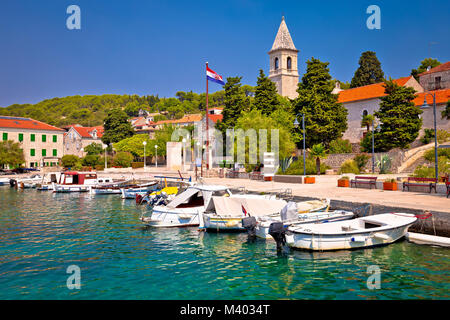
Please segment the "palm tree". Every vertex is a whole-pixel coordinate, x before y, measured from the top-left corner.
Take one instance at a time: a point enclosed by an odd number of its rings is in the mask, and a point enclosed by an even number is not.
[[[367,126],[366,127],[368,132],[370,131],[370,127],[372,124],[374,120],[374,116],[370,114],[366,115],[363,115],[361,123],[361,127]]]
[[[317,175],[320,175],[320,172],[321,158],[325,158],[326,156],[326,151],[325,146],[320,143],[320,144],[313,145],[310,151],[311,156],[316,158],[316,165]]]

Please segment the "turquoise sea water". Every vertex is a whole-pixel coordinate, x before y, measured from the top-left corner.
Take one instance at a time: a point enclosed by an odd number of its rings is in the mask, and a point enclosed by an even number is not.
[[[116,195],[91,197],[87,194],[56,194],[33,190],[17,191],[6,186],[0,188],[0,299],[423,299],[450,299],[450,250],[412,244],[405,241],[373,249],[324,253],[292,252],[280,255],[276,253],[275,242],[249,241],[246,234],[214,234],[199,232],[194,228],[151,229],[143,227],[139,220],[143,207],[136,207],[133,200],[123,201]],[[69,265],[78,265],[81,270],[81,290],[69,290],[65,284],[69,275],[66,271]],[[369,290],[366,285],[369,265],[377,265],[381,270],[381,289]]]

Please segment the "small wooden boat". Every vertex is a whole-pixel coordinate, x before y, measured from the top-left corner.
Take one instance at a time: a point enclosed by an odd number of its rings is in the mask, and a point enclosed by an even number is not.
[[[153,181],[151,182],[138,184],[130,186],[120,188],[121,198],[124,199],[135,199],[136,195],[145,196],[148,192],[152,192],[158,188],[158,183],[157,181]]]
[[[204,229],[215,231],[236,231],[243,232],[247,230],[242,223],[242,219],[252,216],[257,220],[265,217],[277,219],[280,215],[280,213],[287,204],[286,200],[277,199],[275,196],[255,195],[244,194],[232,199],[220,199],[213,198],[215,208],[203,214]],[[330,202],[328,198],[327,200],[316,200],[294,203],[296,207],[296,213],[300,214],[328,210]]]
[[[417,233],[407,232],[405,236],[406,239],[411,242],[418,244],[424,244],[428,245],[446,247],[450,247],[450,238],[448,237],[437,236]]]
[[[278,215],[274,215],[259,217],[255,219],[253,225],[249,222],[245,223],[248,231],[253,230],[255,236],[264,239],[272,239],[269,233],[270,225],[274,222],[282,222],[285,229],[291,226],[295,226],[308,223],[325,223],[346,220],[350,219],[354,217],[354,213],[349,211],[340,210],[330,211],[316,211],[308,213],[298,213],[298,205],[294,202],[289,202]]]
[[[418,220],[415,215],[404,213],[386,213],[358,218],[352,220],[348,220],[330,223],[316,224],[305,224],[292,226],[287,229],[284,240],[289,247],[296,249],[302,249],[316,251],[320,251],[350,249],[363,248],[389,244],[394,242],[404,237],[409,227]],[[279,244],[283,239],[284,228],[280,227],[280,222],[276,222],[271,225],[269,232]]]

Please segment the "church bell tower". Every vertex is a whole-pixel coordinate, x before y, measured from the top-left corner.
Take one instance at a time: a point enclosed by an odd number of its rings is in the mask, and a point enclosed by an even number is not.
[[[297,60],[298,52],[293,42],[283,16],[275,40],[271,49],[268,53],[270,58],[270,68],[269,79],[275,83],[279,94],[294,100],[298,95],[297,91],[299,77]]]

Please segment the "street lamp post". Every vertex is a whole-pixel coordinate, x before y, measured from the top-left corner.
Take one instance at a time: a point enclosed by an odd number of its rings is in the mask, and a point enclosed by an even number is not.
[[[155,145],[155,166],[157,169],[157,151],[158,145]]]
[[[375,172],[375,161],[374,144],[374,119],[372,119],[372,174],[376,173]]]
[[[302,117],[302,121],[303,139],[303,165],[304,169],[303,174],[305,177],[306,173],[306,146],[305,131],[306,133],[305,124],[305,114],[300,113],[298,114],[297,114],[294,122],[294,126],[297,128],[299,126],[298,117],[300,114]]]
[[[437,138],[437,131],[436,112],[436,95],[437,94],[428,92],[429,93],[425,93],[424,98],[424,103],[422,107],[423,109],[427,109],[431,107],[427,104],[426,97],[427,95],[431,95],[433,98],[433,103],[434,123],[434,128],[435,148],[435,177],[437,182],[438,180],[438,157]]]
[[[143,141],[144,151],[144,172],[146,169],[146,146],[147,142],[145,141]]]
[[[186,139],[184,138],[182,139],[182,143],[183,149],[182,147],[183,156],[182,161],[183,159],[183,170],[184,170],[186,163]]]
[[[105,149],[105,169],[107,169],[107,145],[105,144],[103,144],[103,148]]]

